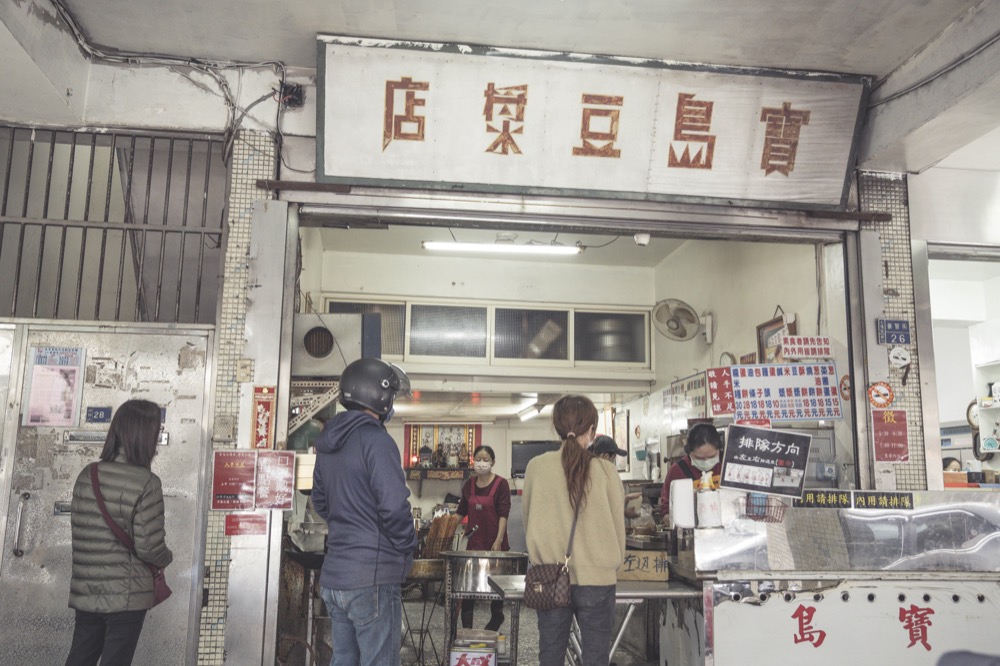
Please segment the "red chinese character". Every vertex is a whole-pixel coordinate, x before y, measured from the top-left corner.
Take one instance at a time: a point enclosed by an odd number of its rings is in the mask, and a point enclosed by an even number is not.
[[[787,177],[794,169],[798,143],[802,126],[809,125],[810,111],[792,111],[790,102],[784,102],[781,108],[763,108],[759,120],[766,122],[765,137],[761,166],[765,171],[765,176],[777,171]]]
[[[511,151],[516,154],[522,154],[514,139],[513,134],[522,134],[525,108],[527,101],[527,85],[511,86],[497,89],[491,81],[484,93],[486,100],[483,113],[487,123],[487,131],[500,134],[486,150],[488,152],[507,155]],[[495,113],[502,121],[502,129],[494,127],[494,107],[499,107]],[[519,124],[511,130],[511,123]]]
[[[415,115],[416,107],[425,105],[426,100],[422,98],[417,98],[414,91],[429,91],[429,82],[414,82],[408,77],[402,77],[400,81],[386,81],[383,136],[383,152],[392,140],[424,141],[425,117]],[[394,110],[395,102],[395,93],[398,89],[404,91],[404,114],[395,114]],[[404,130],[404,123],[416,126],[411,131]]]
[[[716,136],[709,133],[714,102],[694,101],[695,94],[682,93],[678,95],[673,142],[685,142],[681,156],[677,156],[674,143],[669,144],[668,167],[700,169],[711,169],[713,159]],[[691,143],[701,144],[694,155],[690,153]]]
[[[621,151],[613,146],[617,138],[620,112],[619,108],[583,108],[581,131],[582,146],[573,147],[572,154],[578,156],[587,156],[620,158]],[[609,107],[622,107],[624,97],[588,94],[582,94],[582,104]],[[593,121],[600,117],[603,128],[595,129]],[[600,147],[593,142],[606,142]]]
[[[912,647],[918,642],[928,651],[932,649],[927,640],[927,628],[933,624],[928,617],[936,612],[932,609],[928,608],[919,608],[912,604],[908,610],[901,607],[899,610],[899,621],[903,623],[904,627],[909,633],[910,642],[907,648]]]
[[[798,619],[798,634],[793,636],[795,643],[810,642],[814,647],[818,647],[824,642],[826,635],[826,631],[814,629],[811,624],[816,609],[812,607],[806,607],[800,604],[791,617]]]

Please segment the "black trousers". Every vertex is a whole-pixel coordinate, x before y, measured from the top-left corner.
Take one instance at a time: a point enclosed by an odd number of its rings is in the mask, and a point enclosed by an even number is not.
[[[493,600],[490,605],[491,611],[491,618],[485,628],[486,630],[497,631],[503,622],[505,618],[503,611],[503,600]],[[462,601],[461,610],[461,619],[463,628],[472,628],[475,602],[473,599],[466,599]]]
[[[65,666],[95,666],[100,659],[101,666],[130,666],[134,655],[144,622],[146,610],[116,612],[117,613],[94,613],[76,610],[76,615],[72,645]]]

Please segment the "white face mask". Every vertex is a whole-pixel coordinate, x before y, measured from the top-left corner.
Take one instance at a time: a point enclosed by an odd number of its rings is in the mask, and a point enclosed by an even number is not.
[[[478,461],[474,461],[474,469],[477,474],[484,475],[489,473],[492,467],[492,463],[487,461],[480,461],[476,460]]]
[[[702,459],[692,458],[691,461],[694,467],[701,471],[707,471],[712,470],[719,461],[719,454],[709,459]]]

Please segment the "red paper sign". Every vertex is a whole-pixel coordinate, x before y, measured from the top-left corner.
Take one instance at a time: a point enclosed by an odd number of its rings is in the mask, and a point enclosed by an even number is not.
[[[907,462],[909,458],[908,437],[906,415],[905,410],[872,410],[873,434],[875,458],[875,462]]]
[[[735,409],[735,400],[733,392],[731,367],[725,367],[711,368],[706,370],[712,414],[716,416],[732,414]]]
[[[212,510],[244,510],[254,508],[254,494],[256,463],[256,451],[237,450],[239,451],[218,451],[214,452],[213,471]]]
[[[760,428],[771,429],[772,423],[770,419],[764,418],[760,418],[756,419],[739,419],[734,422],[738,425],[746,425]]]
[[[295,453],[290,451],[259,451],[257,459],[257,469],[255,497],[255,505],[256,509],[281,510],[291,510],[293,501]]]
[[[276,388],[272,386],[254,386],[252,414],[253,421],[252,428],[252,439],[251,448],[258,449],[268,449],[272,448],[274,436],[274,416],[276,400]]]
[[[267,515],[254,513],[238,513],[225,515],[225,535],[230,536],[253,535],[266,535],[267,531]]]

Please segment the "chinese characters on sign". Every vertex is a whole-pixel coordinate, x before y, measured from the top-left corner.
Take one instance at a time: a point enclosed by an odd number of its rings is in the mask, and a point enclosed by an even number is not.
[[[82,348],[39,347],[30,349],[31,368],[30,373],[27,408],[23,411],[22,426],[73,426],[78,423],[82,393],[83,375],[82,371],[86,350]]]
[[[255,508],[269,510],[292,510],[293,503],[295,453],[290,451],[258,451],[257,458],[255,499]]]
[[[603,191],[637,199],[685,197],[824,205],[843,204],[859,108],[866,84],[860,77],[810,73],[799,76],[771,76],[734,70],[695,70],[668,65],[638,66],[627,59],[582,57],[571,61],[538,52],[458,52],[415,42],[358,44],[342,38],[322,36],[320,146],[318,180],[338,182],[407,182],[450,190],[485,186],[507,191]]]
[[[913,509],[913,493],[903,492],[869,491],[853,491],[854,508],[861,509]]]
[[[583,145],[573,147],[572,152],[574,156],[589,156],[619,158],[622,152],[614,146],[617,139],[620,109],[623,104],[623,97],[601,95],[583,94],[582,99],[583,108],[580,138]],[[598,146],[599,141],[602,145]]]
[[[677,100],[676,115],[674,127],[673,140],[670,145],[668,166],[677,168],[712,169],[716,136],[709,133],[712,119],[713,101],[694,101],[695,94],[679,93]],[[682,146],[683,150],[679,157],[675,151]],[[691,153],[693,147],[695,152]]]
[[[212,498],[212,510],[245,510],[254,508],[256,460],[256,451],[238,450],[234,451],[214,451]]]
[[[852,496],[851,491],[835,490],[807,490],[803,492],[802,498],[793,500],[793,506],[799,508],[817,508],[848,509],[853,507]]]
[[[829,358],[833,356],[831,349],[831,344],[829,336],[809,336],[787,335],[782,337],[782,357],[787,360],[792,359],[815,358]]]
[[[898,620],[907,633],[909,642],[906,648],[910,648],[918,645],[929,651],[933,648],[928,641],[928,629],[934,624],[929,617],[936,612],[931,608],[922,608],[910,603],[909,608],[903,607],[898,608]],[[797,621],[797,629],[793,636],[794,644],[809,643],[815,648],[819,648],[824,642],[827,636],[827,632],[813,627],[814,616],[817,612],[817,608],[800,604],[790,616]]]
[[[817,609],[813,607],[808,607],[800,604],[791,617],[797,620],[798,626],[797,632],[793,637],[795,644],[806,642],[810,643],[813,647],[817,648],[821,646],[825,640],[827,632],[812,628],[812,621]]]
[[[717,416],[731,414],[735,411],[735,402],[732,383],[732,367],[719,367],[706,370],[712,415]]]
[[[837,375],[834,363],[813,364],[778,364],[747,366],[733,366],[732,371],[736,418],[740,420],[766,418],[785,421],[796,420],[842,419],[840,399],[837,386]]]
[[[665,580],[669,577],[668,568],[668,557],[666,551],[629,550],[626,554],[624,561],[618,572],[618,580]]]
[[[517,145],[513,135],[523,133],[524,114],[527,101],[527,85],[514,86],[497,89],[494,83],[490,81],[485,92],[486,101],[483,113],[487,123],[487,132],[499,135],[485,151],[506,155],[510,153],[521,154],[521,150]]]
[[[766,122],[765,143],[760,167],[768,174],[776,172],[789,176],[794,169],[797,150],[802,127],[809,124],[810,111],[792,110],[790,103],[784,102],[780,108],[764,108],[761,112],[760,121]]]
[[[232,450],[215,452],[213,463],[212,500],[211,509],[216,510],[288,510],[292,508],[294,481],[295,453],[291,451],[270,451]]]
[[[731,425],[727,427],[726,444],[723,453],[722,477],[720,485],[724,487],[792,497],[801,497],[811,439],[810,435],[784,431],[770,430],[738,425]]]
[[[266,535],[268,515],[260,513],[232,513],[225,516],[224,532],[226,536],[253,536]]]
[[[274,415],[276,400],[276,386],[254,386],[252,414],[253,415],[252,442],[251,448],[258,449],[267,449],[272,448],[274,432]]]
[[[424,141],[425,117],[416,114],[416,108],[424,106],[426,102],[425,98],[416,96],[416,91],[429,91],[429,84],[425,82],[414,82],[410,77],[403,77],[398,81],[385,81],[385,98],[382,151],[386,149],[393,140],[418,141]],[[398,90],[403,92],[403,114],[395,113],[397,94]]]
[[[911,344],[911,338],[909,322],[905,320],[895,320],[878,318],[876,321],[877,325],[877,343],[881,345],[906,345]]]
[[[671,408],[674,420],[681,418],[706,418],[707,395],[706,391],[707,385],[705,373],[698,373],[687,377],[682,378],[671,383],[669,391],[671,399]]]
[[[872,409],[873,436],[876,462],[908,462],[909,456],[906,412],[902,410],[882,410]]]

